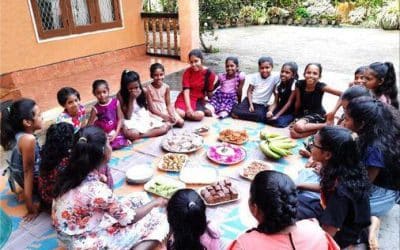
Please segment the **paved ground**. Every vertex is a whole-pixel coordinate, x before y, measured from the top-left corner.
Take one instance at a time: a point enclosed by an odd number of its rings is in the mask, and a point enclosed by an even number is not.
[[[206,64],[219,73],[224,71],[224,61],[227,56],[234,55],[239,57],[241,71],[248,73],[257,71],[257,59],[262,55],[269,55],[274,59],[275,65],[274,71],[279,71],[282,64],[287,61],[296,61],[299,66],[299,73],[302,74],[305,65],[310,62],[320,62],[323,67],[322,80],[343,90],[352,79],[355,69],[362,65],[367,65],[376,61],[389,61],[394,63],[399,80],[399,51],[400,35],[399,31],[386,31],[374,29],[344,28],[331,28],[267,25],[269,26],[258,26],[223,29],[217,31],[218,40],[212,42],[221,52],[206,56]],[[400,209],[398,204],[387,216],[383,217],[380,235],[381,249],[393,250],[400,249],[399,233],[400,221],[399,223]],[[326,95],[324,103],[328,109],[333,105],[336,99]],[[179,83],[180,73],[170,75],[166,82]]]

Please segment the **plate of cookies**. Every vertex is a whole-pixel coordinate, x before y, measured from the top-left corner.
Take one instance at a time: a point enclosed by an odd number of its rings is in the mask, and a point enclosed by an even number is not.
[[[171,153],[167,153],[160,158],[157,165],[158,165],[158,169],[165,171],[174,172],[180,172],[182,168],[186,165],[188,158],[188,156],[184,154]]]
[[[251,181],[253,180],[256,175],[260,172],[266,170],[270,170],[274,168],[268,163],[263,161],[257,160],[253,160],[255,161],[250,162],[250,164],[245,167],[241,169],[240,174],[242,177]]]
[[[247,130],[241,130],[223,129],[219,134],[219,135],[218,139],[221,141],[234,144],[241,145],[248,141],[249,137],[246,131]]]
[[[224,204],[237,201],[241,198],[237,190],[232,184],[232,183],[229,179],[225,179],[204,187],[199,190],[200,196],[203,200],[207,206],[215,206]]]

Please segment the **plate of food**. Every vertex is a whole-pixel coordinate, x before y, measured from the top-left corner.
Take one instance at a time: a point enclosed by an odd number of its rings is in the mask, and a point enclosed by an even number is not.
[[[207,126],[204,126],[200,127],[196,129],[193,131],[194,133],[202,136],[206,135],[209,131],[209,127]]]
[[[200,196],[203,200],[207,206],[215,206],[224,204],[232,202],[234,202],[240,199],[240,196],[236,188],[234,187],[229,179],[219,181],[211,185],[209,185],[199,190]]]
[[[186,165],[188,158],[188,156],[184,154],[172,153],[167,153],[160,158],[157,165],[159,170],[175,172],[180,172],[182,168]]]
[[[218,140],[219,139],[221,141],[239,145],[241,145],[248,141],[249,137],[246,131],[247,130],[241,130],[223,129],[219,134]]]
[[[240,174],[240,176],[249,180],[252,181],[257,173],[258,173],[265,170],[270,170],[274,168],[268,163],[263,161],[257,160],[255,160],[245,167],[241,169]]]
[[[203,138],[200,136],[194,133],[183,133],[181,134],[173,134],[169,136],[165,137],[165,138],[162,142],[162,148],[167,151],[175,153],[188,153],[196,151],[203,147]]]
[[[153,175],[154,171],[154,169],[148,165],[146,164],[140,164],[135,166],[134,166],[126,171],[126,181],[130,184],[139,184],[144,183],[150,180]]]
[[[163,176],[156,176],[145,184],[144,186],[144,190],[150,193],[169,199],[177,190],[185,188],[185,183],[175,179]]]
[[[246,156],[246,152],[244,148],[236,145],[224,143],[216,145],[212,146],[211,146],[207,152],[207,157],[214,162],[224,165],[233,165],[238,163],[244,160]]]
[[[190,166],[183,168],[181,172],[179,177],[181,181],[187,184],[210,184],[216,182],[218,178],[218,174],[216,169],[208,167],[201,167],[199,166],[189,167]]]

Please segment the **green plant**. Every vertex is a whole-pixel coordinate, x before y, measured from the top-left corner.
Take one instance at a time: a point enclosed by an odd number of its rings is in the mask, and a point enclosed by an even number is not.
[[[383,7],[377,16],[377,23],[384,29],[392,30],[395,29],[399,29],[400,27],[400,11],[399,2],[398,0],[396,1],[389,2],[388,5]]]
[[[302,7],[298,7],[295,11],[295,19],[308,18],[310,17],[310,15],[307,10],[306,8]]]
[[[239,13],[239,18],[243,20],[248,23],[249,21],[253,20],[252,17],[253,13],[257,11],[257,9],[253,6],[245,6],[243,7],[242,7]]]

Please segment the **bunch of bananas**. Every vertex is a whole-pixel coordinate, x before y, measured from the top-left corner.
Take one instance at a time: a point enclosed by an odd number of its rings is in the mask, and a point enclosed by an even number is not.
[[[260,140],[261,138],[260,147],[261,151],[268,157],[276,160],[281,158],[292,154],[291,149],[295,147],[296,147],[296,143],[295,143],[287,137],[274,133],[268,133],[265,131],[261,131],[260,134]]]

